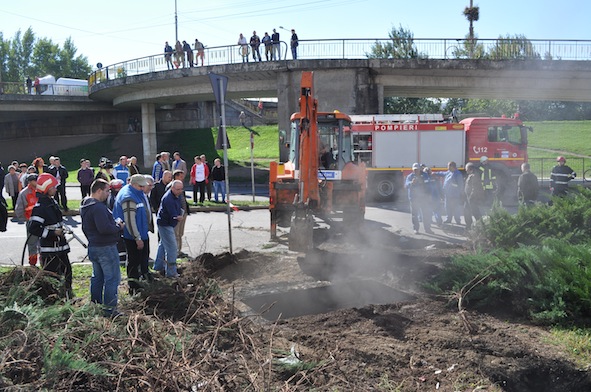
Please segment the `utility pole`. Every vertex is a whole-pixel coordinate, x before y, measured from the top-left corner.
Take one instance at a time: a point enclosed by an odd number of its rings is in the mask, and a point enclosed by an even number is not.
[[[175,44],[178,40],[178,24],[177,7],[177,0],[175,0]]]

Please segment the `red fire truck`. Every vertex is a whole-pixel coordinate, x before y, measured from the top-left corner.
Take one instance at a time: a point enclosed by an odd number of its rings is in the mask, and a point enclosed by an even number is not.
[[[366,163],[368,174],[368,195],[377,201],[393,201],[403,186],[403,179],[415,161],[430,167],[434,170],[447,170],[447,163],[454,160],[459,168],[463,168],[466,163],[471,162],[479,163],[482,156],[486,156],[496,171],[498,181],[505,181],[508,185],[520,175],[520,164],[527,161],[527,130],[532,131],[532,127],[525,127],[519,118],[467,118],[457,123],[451,123],[445,120],[441,114],[405,114],[401,115],[351,115],[354,160]]]

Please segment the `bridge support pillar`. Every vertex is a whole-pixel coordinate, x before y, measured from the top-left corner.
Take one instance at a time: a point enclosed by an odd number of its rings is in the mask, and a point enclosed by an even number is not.
[[[371,73],[369,68],[345,69],[318,69],[314,71],[314,94],[318,101],[320,111],[330,112],[334,110],[338,110],[347,114],[374,114],[383,112],[383,96],[384,88],[376,83],[375,78]],[[277,75],[277,87],[279,126],[279,130],[289,130],[289,119],[291,114],[299,110],[298,106],[299,90],[301,78],[301,72],[282,72]]]
[[[143,149],[144,167],[147,168],[151,167],[157,153],[156,119],[155,110],[155,105],[152,103],[141,103],[142,127],[142,135]]]

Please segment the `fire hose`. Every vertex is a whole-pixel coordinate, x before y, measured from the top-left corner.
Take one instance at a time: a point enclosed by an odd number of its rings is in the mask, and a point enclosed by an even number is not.
[[[66,239],[66,243],[68,243],[75,239],[86,249],[88,249],[88,245],[75,233],[71,227],[62,222],[51,226],[52,229],[62,229],[63,233],[66,234],[71,235],[71,237]],[[33,234],[29,233],[26,239],[25,243],[23,247],[21,259],[21,266],[24,266],[24,262],[25,252],[29,241],[32,235]],[[86,254],[82,261],[84,261],[88,256]]]

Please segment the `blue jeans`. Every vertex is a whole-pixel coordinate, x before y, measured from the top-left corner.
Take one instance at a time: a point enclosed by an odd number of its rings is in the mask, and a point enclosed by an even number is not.
[[[225,181],[218,181],[214,180],[213,183],[214,198],[215,202],[218,202],[218,192],[221,192],[221,196],[222,202],[225,202]]]
[[[88,256],[92,263],[93,269],[90,285],[91,301],[104,305],[107,313],[111,313],[116,308],[118,299],[118,288],[121,278],[119,256],[116,244],[105,246],[100,247],[96,246],[88,246]]]
[[[160,241],[158,246],[157,255],[154,264],[154,270],[159,271],[165,270],[167,277],[175,277],[177,274],[176,262],[177,254],[177,244],[173,226],[164,226],[158,225],[158,230],[160,237]]]

